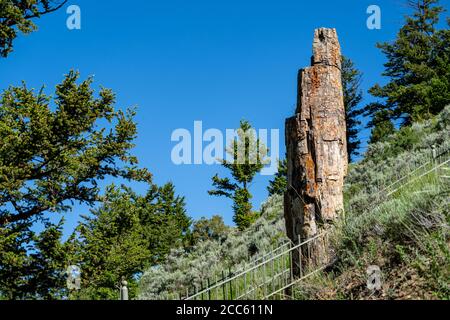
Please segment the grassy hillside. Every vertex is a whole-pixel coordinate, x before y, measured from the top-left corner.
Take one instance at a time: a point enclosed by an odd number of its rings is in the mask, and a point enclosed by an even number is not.
[[[364,160],[351,168],[345,191],[346,215],[341,224],[337,226],[338,232],[334,240],[337,260],[331,272],[321,273],[296,287],[296,298],[302,299],[450,299],[450,199],[450,171],[448,165],[417,180],[418,172],[412,175],[412,181],[387,198],[383,186],[411,171],[430,156],[430,145],[450,147],[450,110],[448,106],[438,117],[430,121],[404,129],[392,136],[386,142],[371,145]],[[367,289],[367,268],[371,265],[380,266],[382,273],[382,290],[374,293]],[[427,167],[420,172],[426,172]]]
[[[387,198],[390,189],[385,189],[391,182],[411,172],[430,158],[432,145],[442,146],[449,141],[450,125],[450,107],[447,107],[439,116],[432,120],[403,129],[391,136],[384,142],[371,145],[362,161],[351,166],[346,182],[345,195],[345,216],[337,227],[333,241],[336,254],[336,263],[325,273],[320,273],[296,286],[293,294],[297,299],[418,298],[450,298],[450,266],[449,231],[450,221],[448,200],[450,181],[443,176],[450,174],[442,169],[436,174],[430,174],[413,181]],[[233,230],[224,241],[205,241],[189,252],[173,251],[165,264],[147,271],[140,280],[140,299],[177,298],[186,295],[187,289],[192,294],[195,289],[203,288],[229,274],[235,274],[286,241],[284,226],[282,196],[273,196],[262,205],[260,219],[249,229],[244,232]],[[383,275],[383,290],[373,294],[366,287],[368,265],[379,265]]]
[[[266,203],[262,205],[261,216],[256,223],[244,232],[234,229],[223,241],[205,241],[200,243],[189,252],[186,252],[182,249],[172,251],[165,264],[147,271],[143,276],[140,282],[140,299],[169,299],[179,298],[178,294],[185,296],[188,289],[190,294],[194,293],[195,287],[200,288],[207,286],[207,278],[210,284],[245,269],[251,263],[258,261],[264,254],[278,247],[288,240],[285,236],[284,221],[281,217],[282,213],[282,197],[278,196],[269,199]]]

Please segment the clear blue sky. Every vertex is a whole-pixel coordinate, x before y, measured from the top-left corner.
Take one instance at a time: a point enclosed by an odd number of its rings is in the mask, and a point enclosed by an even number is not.
[[[316,27],[332,27],[337,29],[344,54],[351,58],[364,74],[363,90],[380,81],[384,58],[375,46],[376,42],[392,40],[403,21],[403,17],[408,11],[403,0],[294,1],[178,0],[151,1],[139,0],[126,2],[117,0],[101,1],[75,0],[68,3],[79,5],[82,11],[82,30],[67,30],[65,9],[37,20],[39,31],[27,36],[20,36],[15,43],[15,52],[7,59],[0,60],[0,90],[11,84],[18,85],[24,79],[29,86],[37,88],[46,83],[48,94],[70,69],[79,70],[83,78],[95,74],[95,85],[111,88],[118,94],[117,107],[138,106],[137,118],[139,133],[134,152],[140,160],[141,165],[149,168],[158,184],[173,181],[178,193],[186,197],[188,214],[194,218],[221,214],[228,224],[232,224],[231,200],[210,197],[206,192],[211,186],[211,177],[216,173],[225,173],[219,166],[174,166],[169,155],[174,144],[170,140],[172,130],[179,128],[192,129],[194,120],[202,120],[204,128],[235,128],[243,117],[247,119],[257,128],[280,128],[284,155],[284,119],[293,114],[296,97],[296,81],[298,69],[307,66],[310,60],[313,32]],[[366,26],[366,8],[373,3],[382,8],[382,30],[369,30]],[[257,209],[267,196],[266,186],[270,177],[258,176],[252,186],[254,204]],[[85,206],[76,206],[71,214],[67,214],[66,233],[73,229],[80,213],[87,213]],[[366,140],[369,132],[363,131],[362,138]],[[364,102],[371,101],[366,93]],[[448,9],[448,0],[442,2]]]

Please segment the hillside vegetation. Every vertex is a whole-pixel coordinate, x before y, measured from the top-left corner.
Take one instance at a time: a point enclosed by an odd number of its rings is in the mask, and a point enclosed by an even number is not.
[[[364,160],[352,167],[347,180],[345,195],[346,211],[345,217],[337,228],[338,232],[334,240],[337,260],[331,272],[320,274],[296,287],[296,298],[307,299],[450,299],[450,232],[449,196],[450,192],[449,166],[444,166],[438,170],[420,178],[419,170],[416,174],[413,169],[431,158],[431,146],[441,147],[441,151],[449,148],[450,122],[450,107],[446,107],[442,113],[435,118],[426,122],[405,127],[382,143],[378,143],[370,146]],[[367,268],[371,265],[378,265],[382,272],[382,289],[374,293],[367,289]],[[383,186],[407,174],[412,171],[410,182],[387,198],[388,191],[383,191]],[[421,171],[425,173],[432,167],[431,163]]]
[[[443,150],[449,141],[450,125],[450,105],[435,118],[403,128],[381,142],[370,145],[363,160],[351,166],[346,182],[345,193],[345,215],[336,229],[333,243],[336,261],[331,268],[300,283],[292,290],[295,299],[376,299],[450,298],[449,191],[448,166],[415,180],[413,170],[431,159],[433,145]],[[232,230],[224,239],[203,241],[188,251],[181,249],[173,250],[164,264],[146,271],[140,281],[140,299],[166,299],[183,297],[220,279],[245,268],[268,252],[288,241],[285,235],[283,213],[283,196],[276,195],[269,198],[261,207],[261,217],[246,231]],[[367,289],[367,267],[374,264],[381,268],[383,285],[380,291],[372,292]],[[388,197],[386,186],[413,171],[411,182]]]

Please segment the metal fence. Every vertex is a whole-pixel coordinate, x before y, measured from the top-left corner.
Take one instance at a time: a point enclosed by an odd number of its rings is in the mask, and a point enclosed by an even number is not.
[[[309,260],[306,256],[311,254],[311,248],[316,247],[319,243],[328,248],[330,247],[330,237],[334,229],[330,229],[321,233],[310,239],[301,243],[294,244],[290,242],[286,243],[267,254],[252,262],[252,265],[245,270],[232,274],[197,290],[191,295],[187,295],[186,300],[234,300],[247,299],[251,300],[268,299],[289,299],[291,295],[291,288],[303,280],[327,268],[331,262],[329,256],[322,260],[310,265],[302,265],[302,261]],[[426,162],[411,168],[410,172],[387,186],[381,189],[376,193],[384,196],[376,197],[378,201],[371,204],[371,208],[379,204],[400,189],[419,179],[444,168],[448,169],[450,161],[450,147],[446,145],[432,151]],[[293,269],[299,270],[299,274],[293,275]]]
[[[187,298],[187,300],[238,300],[242,299],[249,300],[269,299],[278,298],[288,298],[285,291],[288,288],[297,280],[294,276],[292,267],[295,262],[300,271],[300,277],[304,279],[319,271],[322,266],[312,265],[302,265],[301,262],[308,253],[312,251],[309,249],[315,246],[320,242],[322,244],[328,240],[328,232],[324,232],[299,244],[295,245],[290,242],[283,246],[286,250],[277,250],[267,255],[258,263],[248,269],[237,274],[227,279],[202,290]]]

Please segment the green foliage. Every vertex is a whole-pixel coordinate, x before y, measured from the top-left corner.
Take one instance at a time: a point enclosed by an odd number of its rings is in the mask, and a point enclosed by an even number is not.
[[[152,236],[148,239],[155,251],[159,252],[158,259],[153,260],[155,265],[165,260],[166,257],[172,248],[185,245],[190,237],[190,229],[192,221],[187,215],[185,207],[185,198],[175,195],[175,187],[172,183],[168,183],[159,188],[158,196],[156,204],[156,220],[153,220],[153,231],[158,230],[156,239]]]
[[[445,28],[440,30],[436,28],[441,14],[444,9],[439,4],[439,0],[421,0],[409,2],[413,9],[413,13],[407,17],[404,25],[400,30],[395,41],[391,43],[381,43],[377,45],[387,57],[384,75],[389,78],[389,82],[384,86],[376,85],[371,88],[370,92],[373,96],[383,99],[384,103],[373,103],[366,107],[367,114],[373,115],[383,110],[388,117],[392,119],[402,118],[404,124],[410,124],[415,121],[427,119],[443,110],[444,107],[450,103],[450,28]]]
[[[269,185],[267,188],[270,196],[277,194],[278,195],[283,195],[287,189],[287,160],[285,159],[280,161],[279,160],[278,169],[278,170],[273,180],[269,181]]]
[[[417,270],[426,283],[432,285],[428,289],[441,298],[449,297],[446,290],[449,263],[448,234],[448,185],[436,184],[436,179],[432,177],[413,183],[401,193],[397,193],[393,200],[383,200],[380,206],[375,205],[375,200],[381,200],[375,193],[402,175],[411,172],[411,167],[429,160],[431,144],[440,145],[447,141],[450,127],[450,105],[438,117],[401,129],[384,141],[370,145],[364,159],[351,165],[345,188],[345,218],[336,225],[338,237],[331,239],[338,259],[330,272],[318,273],[300,284],[294,290],[297,298],[307,299],[318,298],[317,293],[332,291],[334,299],[348,299],[355,298],[353,291],[354,282],[339,282],[351,277],[354,272],[362,270],[362,283],[356,282],[359,288],[365,288],[366,270],[370,264],[379,264],[384,272],[401,272],[400,266],[404,264]],[[179,298],[178,294],[185,295],[187,290],[193,295],[195,288],[206,287],[206,279],[213,283],[231,268],[232,275],[249,267],[248,263],[261,255],[286,240],[283,213],[283,197],[275,194],[261,208],[262,216],[244,232],[232,231],[224,241],[202,241],[188,251],[181,249],[172,251],[165,263],[146,271],[139,284],[139,299]]]
[[[64,257],[57,251],[51,251],[49,243],[53,243],[57,250],[61,226],[51,226],[43,214],[54,212],[62,213],[70,210],[74,201],[91,205],[100,200],[98,182],[109,176],[142,181],[151,181],[151,176],[147,170],[137,168],[137,159],[130,154],[136,134],[136,126],[133,121],[134,111],[114,111],[114,94],[109,89],[102,89],[96,98],[91,88],[92,80],[88,79],[77,85],[78,74],[72,71],[56,88],[55,99],[45,95],[42,90],[37,93],[23,85],[19,87],[11,87],[3,92],[0,101],[0,199],[0,232],[2,236],[0,242],[0,273],[2,294],[12,298],[44,298],[57,297],[52,288],[41,287],[45,284],[58,286],[55,275],[64,262]],[[41,236],[32,231],[36,223],[43,223],[45,228]],[[45,268],[42,263],[49,263]]]
[[[418,179],[418,174],[413,174],[411,182],[388,198],[384,188],[399,178],[411,172],[415,168],[431,160],[431,145],[441,146],[448,142],[450,106],[447,106],[437,117],[403,128],[383,141],[370,145],[363,160],[351,166],[345,187],[345,215],[336,226],[337,231],[332,239],[336,260],[331,272],[320,274],[299,285],[296,290],[300,292],[303,299],[353,299],[382,298],[403,299],[411,294],[415,297],[449,299],[448,285],[450,258],[448,229],[450,221],[448,202],[449,186],[448,180],[438,178],[447,172],[448,168]],[[383,295],[368,291],[365,284],[367,279],[366,268],[373,264],[380,266],[383,273]],[[431,163],[422,172],[432,169]]]
[[[233,178],[236,182],[234,183],[228,178],[219,178],[217,174],[212,179],[215,190],[209,191],[210,195],[227,197],[233,200],[234,221],[241,230],[248,228],[258,217],[257,213],[252,211],[252,206],[250,201],[252,197],[248,187],[253,180],[256,174],[265,166],[268,149],[256,137],[256,133],[248,121],[243,120],[240,124],[240,129],[237,130],[237,137],[227,149],[227,153],[232,157],[233,161],[222,160],[222,165],[230,171]]]
[[[70,252],[70,244],[62,243],[62,229],[64,220],[61,220],[59,224],[55,225],[48,223],[45,224],[43,232],[34,238],[35,246],[35,251],[30,254],[33,266],[29,274],[32,275],[32,280],[28,282],[27,287],[23,289],[27,292],[32,291],[34,297],[47,300],[57,299],[61,299],[66,295],[65,284],[65,271],[67,267],[67,259]]]
[[[3,192],[0,198],[0,226],[17,222],[26,222],[32,219],[39,219],[45,211],[66,211],[71,208],[66,201],[77,201],[92,204],[97,200],[98,189],[97,180],[110,176],[145,181],[149,181],[151,177],[147,171],[136,167],[137,159],[128,153],[134,146],[132,142],[136,135],[136,126],[133,121],[134,111],[130,110],[125,113],[113,110],[115,97],[111,90],[102,89],[97,99],[91,87],[92,80],[88,79],[77,85],[78,73],[70,72],[61,84],[57,85],[54,100],[56,107],[53,111],[50,105],[51,99],[42,92],[36,93],[25,86],[11,87],[3,93],[0,102],[0,138],[2,142],[0,152],[0,188]],[[107,131],[98,124],[102,120],[106,120],[111,129]]]
[[[27,34],[28,34],[38,29],[32,20],[34,18],[39,18],[43,15],[53,12],[61,8],[68,0],[55,1],[49,0],[0,0],[0,56],[7,57],[13,50],[13,42],[17,36],[18,31]]]
[[[369,144],[371,144],[384,141],[391,135],[396,131],[394,125],[390,119],[386,110],[382,110],[375,113],[370,123],[369,122],[369,127],[372,127],[371,135]]]
[[[448,132],[450,132],[450,122],[448,116],[450,112],[450,105],[440,115],[433,119],[407,127],[401,129],[396,133],[387,137],[384,141],[369,145],[367,151],[363,160],[357,163],[352,165],[346,180],[346,184],[344,192],[346,211],[359,211],[372,206],[374,199],[368,195],[389,184],[400,176],[404,175],[410,172],[412,168],[430,159],[432,145],[438,146],[444,144],[448,139]]]
[[[228,232],[226,238],[205,240],[197,242],[193,248],[180,248],[172,250],[164,263],[147,269],[139,283],[139,299],[177,299],[179,294],[185,296],[187,290],[193,295],[195,287],[205,286],[208,278],[212,284],[223,276],[222,271],[226,275],[230,270],[233,274],[248,266],[248,260],[260,257],[287,240],[285,234],[281,196],[272,196],[261,206],[261,217],[245,231],[233,229]]]
[[[403,127],[394,134],[390,135],[384,137],[383,141],[369,145],[365,158],[362,163],[373,162],[377,164],[386,164],[386,162],[390,162],[396,157],[401,155],[405,159],[413,159],[416,155],[420,156],[420,150],[425,150],[429,152],[432,145],[441,145],[448,140],[448,133],[450,129],[450,106],[447,106],[439,115],[432,119],[419,123],[415,123],[408,127]],[[394,164],[388,164],[392,166]]]
[[[59,224],[55,225],[48,222],[43,223],[45,228],[43,232],[39,234],[33,232],[23,225],[15,225],[8,228],[0,228],[0,295],[7,299],[43,299],[50,300],[63,298],[66,293],[64,289],[65,283],[65,271],[67,258],[70,251],[68,245],[61,243],[63,219]]]
[[[92,299],[117,299],[118,292],[117,288],[122,278],[126,279],[129,283],[131,297],[136,296],[136,281],[145,268],[163,262],[168,254],[170,249],[182,246],[190,225],[190,220],[186,215],[184,207],[184,198],[174,196],[174,188],[171,183],[159,188],[152,184],[145,196],[140,196],[127,187],[118,188],[113,185],[108,188],[101,207],[91,211],[92,215],[84,217],[71,241],[77,249],[72,258],[72,263],[80,265],[82,272],[82,290],[71,298]]]
[[[433,294],[442,299],[448,299],[450,295],[448,288],[448,267],[450,263],[450,252],[448,247],[449,209],[446,197],[449,191],[449,184],[438,184],[431,179],[422,179],[396,194],[394,198],[386,201],[367,214],[363,215],[355,211],[350,212],[342,227],[341,233],[337,241],[338,245],[336,252],[339,258],[340,264],[338,268],[344,272],[355,265],[364,268],[371,263],[380,264],[381,268],[386,272],[406,266],[413,268],[426,285],[421,289]],[[395,278],[390,281],[399,281]],[[370,244],[375,244],[373,249]]]
[[[360,146],[360,141],[358,137],[358,134],[361,123],[359,117],[365,111],[358,107],[362,99],[362,90],[360,89],[362,73],[357,69],[356,70],[353,61],[343,55],[342,60],[342,82],[344,98],[344,103],[346,115],[347,135],[347,148],[348,158],[351,163],[354,157],[359,155],[358,150]]]
[[[204,217],[197,221],[193,225],[191,239],[191,245],[194,246],[200,242],[213,240],[220,242],[227,238],[228,233],[230,232],[230,228],[226,226],[221,216],[215,215],[210,219],[204,218]]]
[[[240,230],[244,230],[248,228],[248,227],[255,222],[259,214],[252,211],[252,206],[250,200],[252,196],[249,191],[245,188],[240,188],[235,191],[233,199],[234,200],[233,209],[235,214],[234,215],[233,220],[239,228]]]

